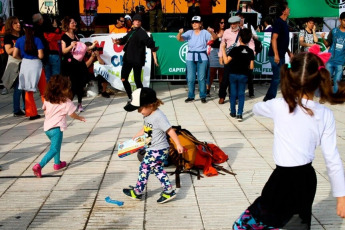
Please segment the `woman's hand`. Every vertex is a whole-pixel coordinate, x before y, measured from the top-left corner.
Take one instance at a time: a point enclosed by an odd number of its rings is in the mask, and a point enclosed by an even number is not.
[[[114,39],[115,38],[111,38],[114,44],[119,44],[120,42],[120,40],[116,38]]]
[[[77,45],[77,41],[72,41],[70,46],[73,48]]]
[[[182,27],[181,30],[180,28],[178,33],[181,34],[185,31],[184,30]]]

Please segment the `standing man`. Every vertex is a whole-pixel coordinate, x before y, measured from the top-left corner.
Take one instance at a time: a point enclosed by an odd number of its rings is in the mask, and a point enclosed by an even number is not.
[[[146,47],[151,48],[153,56],[155,65],[158,65],[157,60],[156,52],[159,47],[155,47],[155,43],[151,37],[149,37],[145,30],[141,27],[142,21],[141,15],[137,14],[133,16],[133,26],[131,31],[127,33],[127,35],[119,39],[112,39],[114,44],[124,45],[124,54],[121,73],[121,79],[129,99],[132,99],[132,91],[131,86],[128,80],[129,74],[133,68],[135,84],[137,88],[142,88],[141,76],[142,68],[145,64]]]
[[[117,19],[117,23],[114,25],[109,25],[109,33],[127,33],[128,30],[125,25],[125,18],[123,16],[119,16]]]
[[[299,37],[299,42],[301,47],[301,51],[304,52],[308,52],[309,48],[318,42],[318,38],[316,34],[316,29],[315,22],[313,18],[308,18],[307,20],[305,29],[300,32]]]
[[[277,94],[278,86],[280,82],[280,69],[283,64],[285,64],[285,55],[287,51],[290,58],[292,58],[292,54],[288,48],[289,44],[289,29],[287,23],[287,19],[290,13],[287,2],[283,2],[278,4],[276,9],[277,15],[281,15],[275,21],[273,26],[271,39],[271,43],[269,48],[268,57],[271,64],[273,73],[271,82],[268,90],[263,100],[266,101],[275,98]]]
[[[162,9],[161,0],[147,0],[147,5],[149,12],[149,13],[150,32],[161,32],[162,30],[162,24],[163,16]]]
[[[327,63],[326,66],[327,69],[330,73],[333,79],[333,91],[335,94],[338,90],[338,82],[342,80],[341,79],[343,74],[343,66],[345,63],[345,12],[342,12],[339,19],[340,23],[340,26],[331,30],[331,31],[328,35],[327,40],[324,39],[326,33],[322,33],[321,36],[325,45],[331,48],[329,48],[328,52],[331,53],[331,57]]]
[[[221,47],[225,42],[226,46],[227,53],[231,51],[229,50],[234,47],[239,46],[240,43],[238,33],[239,35],[240,26],[240,22],[241,18],[237,16],[233,16],[228,19],[228,23],[230,24],[230,28],[225,30],[222,39],[219,51],[218,56],[220,59],[220,63],[223,64],[223,57]],[[222,81],[220,84],[219,93],[219,104],[224,104],[225,99],[226,95],[226,91],[229,86],[229,76],[230,72],[229,69],[229,65],[224,65],[224,73]],[[248,45],[250,49],[254,50],[254,41],[251,39]]]

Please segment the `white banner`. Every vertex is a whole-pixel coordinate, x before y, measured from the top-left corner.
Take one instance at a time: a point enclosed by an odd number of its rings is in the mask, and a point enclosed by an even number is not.
[[[99,46],[103,48],[103,51],[100,51],[101,57],[104,61],[106,65],[100,65],[98,62],[94,63],[94,70],[95,76],[100,75],[104,77],[113,87],[124,92],[124,88],[121,79],[121,71],[123,63],[123,56],[124,54],[123,49],[124,45],[120,46],[113,43],[111,38],[121,38],[127,34],[112,34],[108,35],[96,36],[92,37],[79,39],[83,42],[92,42],[97,39]],[[146,56],[145,65],[142,70],[141,77],[142,82],[144,87],[149,87],[150,82],[151,62],[151,50],[146,47]],[[130,85],[131,83],[132,90],[136,90],[136,85],[135,85],[133,72],[132,70],[128,78]]]

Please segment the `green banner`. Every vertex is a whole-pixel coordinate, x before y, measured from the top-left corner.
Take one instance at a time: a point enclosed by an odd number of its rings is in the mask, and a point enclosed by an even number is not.
[[[159,46],[159,50],[157,52],[157,57],[159,66],[155,70],[155,75],[185,75],[186,68],[185,61],[186,56],[188,49],[187,42],[179,42],[176,38],[177,33],[152,33],[153,38],[156,43],[156,46]]]
[[[288,2],[290,10],[290,14],[289,18],[296,18],[317,17],[338,17],[340,11],[343,11],[343,7],[345,10],[345,0],[288,0]]]
[[[255,57],[254,64],[254,68],[253,73],[255,74],[272,75],[272,70],[271,65],[268,58],[268,53],[271,40],[271,35],[270,31],[269,33],[258,32],[257,34],[258,36],[258,41],[259,39],[262,43],[263,48],[261,52],[257,55]]]

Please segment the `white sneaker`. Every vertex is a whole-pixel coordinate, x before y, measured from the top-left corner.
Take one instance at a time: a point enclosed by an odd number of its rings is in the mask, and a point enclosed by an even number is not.
[[[1,95],[5,95],[8,94],[8,90],[5,88],[3,88],[1,94]]]
[[[84,112],[84,110],[82,106],[82,104],[78,104],[78,106],[77,111],[80,112]]]

